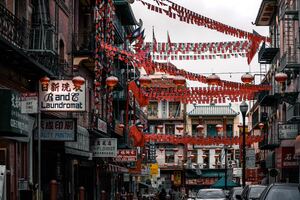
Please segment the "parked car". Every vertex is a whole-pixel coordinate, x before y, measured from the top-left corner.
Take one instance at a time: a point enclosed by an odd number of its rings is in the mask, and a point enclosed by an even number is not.
[[[235,187],[230,190],[228,200],[237,200],[236,197],[236,195],[241,195],[241,194],[243,190],[243,188],[241,187]]]
[[[273,183],[268,186],[261,195],[259,199],[260,200],[299,200],[300,198],[300,186],[299,184],[285,183]]]
[[[247,185],[243,190],[241,195],[236,195],[236,199],[243,200],[258,200],[261,194],[266,188],[268,186],[262,185]]]
[[[200,189],[197,194],[196,199],[197,200],[226,200],[226,196],[223,190],[221,189]]]

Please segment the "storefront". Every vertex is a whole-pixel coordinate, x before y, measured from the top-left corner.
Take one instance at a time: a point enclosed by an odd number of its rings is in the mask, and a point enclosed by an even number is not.
[[[280,172],[277,181],[284,182],[298,183],[299,178],[299,172],[297,162],[295,155],[295,140],[285,140],[281,142],[281,146],[280,147],[276,149],[276,157],[275,159],[276,167],[279,171]]]
[[[31,139],[35,119],[27,114],[23,114],[21,111],[21,93],[13,90],[5,89],[0,89],[1,102],[0,107],[0,134],[1,138],[0,143],[0,168],[1,174],[0,188],[7,188],[2,195],[6,195],[9,199],[26,199],[25,195],[27,195],[30,190],[29,185],[33,182],[32,159],[30,152]]]
[[[298,166],[299,180],[298,180],[300,184],[300,135],[298,135],[295,141],[295,156],[297,160]]]

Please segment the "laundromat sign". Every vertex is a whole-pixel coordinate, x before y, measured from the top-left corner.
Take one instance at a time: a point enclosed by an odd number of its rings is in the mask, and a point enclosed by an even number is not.
[[[43,111],[85,111],[86,104],[85,101],[86,101],[85,97],[86,91],[85,80],[81,77],[75,77],[71,80],[51,80],[45,77],[40,80],[39,94],[40,110]]]

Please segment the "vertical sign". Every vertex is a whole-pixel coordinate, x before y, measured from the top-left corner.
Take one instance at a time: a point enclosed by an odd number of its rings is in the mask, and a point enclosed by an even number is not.
[[[148,153],[149,157],[149,161],[152,163],[155,163],[156,161],[156,148],[155,143],[151,141],[149,144],[149,155]]]
[[[253,148],[248,148],[246,151],[246,167],[249,168],[254,168],[255,166],[255,149]]]

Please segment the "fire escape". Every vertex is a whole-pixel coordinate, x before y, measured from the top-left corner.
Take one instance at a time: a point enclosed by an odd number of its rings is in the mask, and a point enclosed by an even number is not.
[[[45,66],[57,76],[61,74],[58,67],[58,47],[57,24],[54,24],[51,22],[49,8],[49,0],[33,0],[33,6],[32,25],[29,34],[29,47],[27,53],[38,62]],[[55,12],[55,19],[58,14],[57,6]]]

